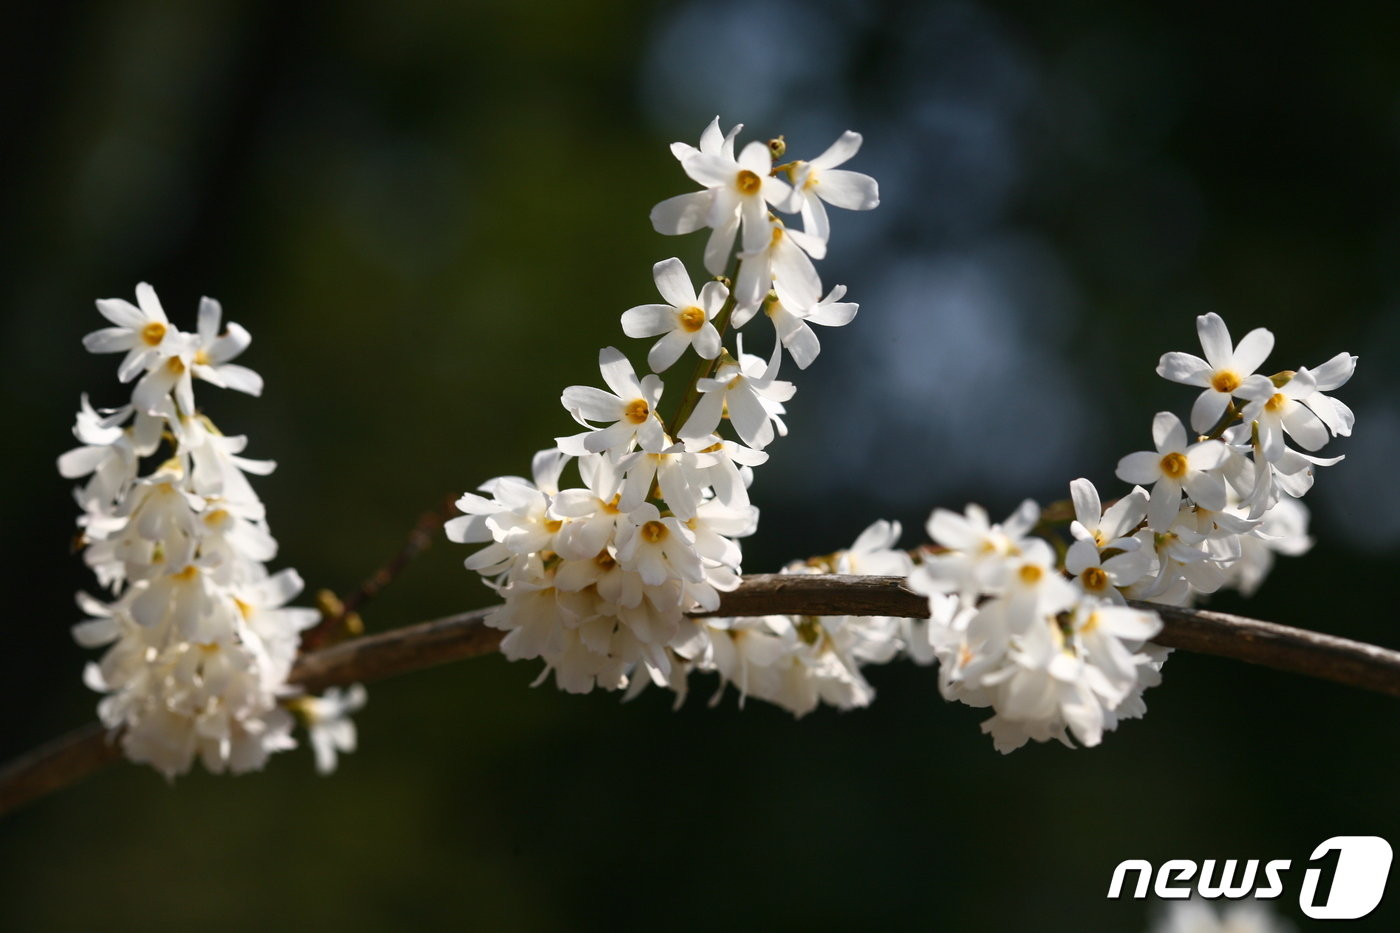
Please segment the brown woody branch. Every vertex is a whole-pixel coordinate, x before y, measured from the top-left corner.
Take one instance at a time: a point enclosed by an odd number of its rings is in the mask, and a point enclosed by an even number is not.
[[[1237,660],[1400,697],[1400,652],[1328,635],[1224,613],[1136,603],[1161,615],[1164,628],[1155,641],[1165,646]],[[485,625],[488,608],[351,640],[302,656],[291,674],[291,682],[315,693],[331,686],[373,681],[453,661],[491,653],[498,648],[502,633]],[[751,575],[734,591],[723,595],[717,616],[751,616],[773,614],[927,617],[928,601],[908,588],[902,578],[823,575]],[[120,757],[120,750],[95,723],[76,730],[18,758],[0,769],[0,814],[68,785]]]

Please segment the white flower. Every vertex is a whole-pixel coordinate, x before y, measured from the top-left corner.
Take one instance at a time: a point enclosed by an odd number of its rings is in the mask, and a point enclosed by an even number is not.
[[[829,221],[823,201],[837,207],[853,210],[871,210],[879,205],[878,185],[869,175],[835,168],[856,155],[862,142],[861,134],[847,131],[820,156],[808,162],[799,160],[791,162],[787,169],[803,219],[804,231],[823,241],[829,240]]]
[[[927,556],[911,575],[910,584],[916,591],[930,595],[964,591],[974,598],[984,593],[993,592],[1003,585],[1007,571],[1006,558],[1021,551],[1027,544],[1027,535],[1039,519],[1040,508],[1033,500],[1026,499],[1004,523],[992,524],[985,509],[975,504],[969,504],[962,515],[943,509],[935,509],[927,522],[926,530],[932,541],[946,549],[945,553]]]
[[[778,219],[770,217],[765,228],[765,235],[758,245],[751,249],[747,248],[740,254],[741,262],[734,290],[735,307],[731,320],[734,327],[742,327],[756,312],[771,289],[781,287],[784,302],[796,307],[810,307],[819,301],[822,291],[821,282],[810,256],[820,258],[824,249],[822,242],[803,232],[786,228]]]
[[[1017,554],[1006,558],[1002,584],[999,588],[999,601],[1004,603],[1004,622],[1010,634],[1019,635],[1035,627],[1038,619],[1047,616],[1053,616],[1074,604],[1079,595],[1074,587],[1057,569],[1055,552],[1043,539],[1034,538],[1026,541]]]
[[[706,627],[711,633],[711,644],[706,666],[718,671],[721,678],[720,686],[710,701],[715,706],[722,697],[725,683],[733,683],[739,691],[739,706],[743,707],[745,699],[751,694],[772,702],[778,702],[782,695],[783,668],[789,665],[799,643],[796,630],[787,617],[780,616],[706,620]]]
[[[648,352],[648,365],[656,372],[662,372],[676,362],[687,347],[693,347],[698,355],[705,359],[714,359],[721,350],[721,337],[711,321],[719,313],[728,297],[728,289],[721,283],[713,281],[706,283],[698,296],[681,260],[673,258],[656,263],[652,270],[658,291],[670,304],[653,304],[634,307],[623,313],[621,324],[627,336],[639,338],[664,335]]]
[[[1126,483],[1153,484],[1147,517],[1149,528],[1165,532],[1177,513],[1183,488],[1196,503],[1213,510],[1223,509],[1226,503],[1226,492],[1223,479],[1216,471],[1228,454],[1223,443],[1213,440],[1188,445],[1185,429],[1175,415],[1161,411],[1154,419],[1153,434],[1156,452],[1143,451],[1129,454],[1120,460],[1115,474]]]
[[[1308,374],[1314,379],[1315,391],[1301,398],[1302,403],[1308,406],[1336,436],[1349,436],[1354,424],[1354,415],[1349,406],[1323,393],[1335,390],[1349,381],[1354,371],[1357,357],[1343,351],[1312,371],[1305,367],[1299,369],[1299,374]]]
[[[790,399],[795,391],[794,384],[776,379],[781,359],[781,346],[775,346],[773,356],[766,365],[760,357],[744,353],[740,344],[738,361],[725,354],[713,377],[698,380],[697,387],[703,394],[679,434],[685,440],[705,439],[715,432],[726,411],[731,423],[746,445],[760,450],[773,440],[775,428],[779,434],[787,434],[780,416],[785,410],[782,403]]]
[[[1089,480],[1081,478],[1071,482],[1071,494],[1076,516],[1070,527],[1074,541],[1065,556],[1065,568],[1085,592],[1117,602],[1124,600],[1118,589],[1136,583],[1151,570],[1152,554],[1142,550],[1138,541],[1130,536],[1146,516],[1148,495],[1139,487],[1104,511],[1097,490]],[[1103,560],[1102,553],[1110,550],[1121,552]]]
[[[1091,538],[1076,540],[1065,555],[1065,569],[1075,577],[1075,583],[1086,593],[1116,602],[1122,602],[1123,598],[1118,588],[1127,587],[1141,580],[1153,568],[1151,551],[1140,547],[1139,542],[1130,539],[1132,550],[1103,559],[1100,550]]]
[[[1252,422],[1256,425],[1262,456],[1269,461],[1276,461],[1285,454],[1285,432],[1307,450],[1314,451],[1324,446],[1329,438],[1327,427],[1320,418],[1300,401],[1317,393],[1314,377],[1305,371],[1299,371],[1277,388],[1272,383],[1251,394],[1251,401],[1243,408],[1242,417],[1246,423]]]
[[[733,507],[745,507],[750,503],[747,488],[753,477],[753,468],[769,460],[767,453],[742,446],[731,440],[723,440],[713,433],[700,438],[686,438],[687,448],[696,454],[695,468],[701,484],[712,488],[717,499]]]
[[[552,497],[548,511],[550,517],[562,521],[554,547],[562,557],[575,560],[590,560],[602,552],[615,535],[626,514],[619,508],[620,494],[615,487],[617,479],[610,463],[597,454],[578,460],[580,474],[587,488],[562,490]]]
[[[555,546],[555,537],[564,524],[550,515],[550,495],[534,483],[519,477],[498,477],[478,487],[492,498],[466,493],[454,504],[464,515],[450,520],[443,526],[448,539],[460,543],[495,542],[466,558],[464,566],[490,577],[496,576],[524,562],[533,554]],[[557,479],[557,473],[543,481],[547,487],[550,479]],[[542,453],[557,454],[556,450]],[[537,464],[542,460],[537,454]]]
[[[732,539],[749,536],[756,531],[758,522],[758,509],[750,505],[733,506],[715,497],[700,503],[694,516],[684,522],[685,526],[694,537],[695,550],[705,559],[738,571],[741,559],[741,550],[738,542]]]
[[[197,348],[194,336],[178,333],[167,340],[165,352],[136,384],[132,397],[132,403],[140,411],[153,415],[167,415],[172,396],[179,412],[192,416],[195,412],[191,367]]]
[[[614,451],[624,453],[636,442],[645,450],[658,450],[663,446],[664,430],[655,409],[663,388],[660,378],[652,373],[639,380],[632,365],[620,351],[609,346],[600,352],[599,362],[601,375],[612,393],[589,386],[573,386],[566,389],[560,399],[563,405],[580,424],[593,428],[591,422],[610,423],[610,427],[565,439],[558,439],[561,449],[574,454]]]
[[[121,499],[136,477],[140,458],[153,453],[159,444],[164,420],[135,412],[130,405],[110,412],[98,413],[91,406],[85,393],[72,431],[83,446],[70,450],[58,458],[58,470],[63,477],[73,479],[93,475],[81,495],[86,501],[109,502]],[[134,425],[123,427],[123,423],[131,419],[135,413]]]
[[[617,466],[624,474],[621,498],[617,506],[621,511],[630,512],[639,506],[650,494],[654,484],[659,486],[662,497],[671,511],[683,521],[692,517],[701,497],[702,482],[697,473],[697,455],[687,452],[684,445],[677,443],[658,451],[637,451],[624,457]]]
[[[307,726],[318,773],[325,775],[335,772],[337,764],[337,753],[352,753],[356,750],[357,738],[355,725],[350,714],[364,707],[366,700],[366,691],[362,685],[356,683],[343,691],[337,687],[330,687],[321,697],[307,696],[297,698],[290,703],[295,712],[299,713]]]
[[[675,516],[661,517],[656,507],[650,503],[643,503],[629,515],[629,524],[621,529],[617,547],[617,560],[625,567],[636,570],[648,586],[658,586],[671,579],[680,579],[698,583],[705,579],[699,554],[695,550],[688,532]]]
[[[650,219],[656,231],[664,235],[683,235],[706,227],[710,220],[715,191],[707,190],[679,195],[658,203],[652,210]],[[736,135],[743,129],[743,124],[737,124],[725,135],[720,129],[717,115],[702,133],[698,148],[682,142],[672,143],[671,152],[683,165],[690,157],[702,153],[734,161],[734,147]]]
[[[838,553],[834,569],[835,573],[850,574],[896,576],[908,576],[914,564],[908,553],[897,548],[903,526],[897,521],[878,520],[862,531],[850,548]]]
[[[127,352],[118,369],[120,382],[129,382],[139,373],[152,367],[160,358],[169,353],[179,332],[171,326],[152,286],[143,282],[135,288],[139,307],[117,298],[97,300],[96,304],[100,313],[116,326],[92,332],[83,339],[84,348],[94,353]]]
[[[1226,579],[1225,567],[1213,559],[1206,536],[1193,528],[1188,509],[1182,511],[1165,532],[1155,534],[1148,530],[1140,531],[1145,547],[1152,546],[1156,551],[1158,563],[1158,578],[1142,593],[1130,591],[1132,598],[1149,598],[1157,602],[1179,604],[1190,598],[1191,591],[1208,594],[1220,588]],[[1181,589],[1183,582],[1188,588]]]
[[[841,301],[846,291],[845,286],[837,284],[827,296],[816,303],[805,307],[788,306],[783,299],[787,287],[780,288],[777,295],[770,297],[764,306],[765,312],[772,321],[780,341],[800,369],[804,369],[812,363],[820,351],[820,343],[810,324],[829,326],[842,326],[850,322],[856,314],[859,306],[855,303]]]
[[[742,225],[742,252],[751,253],[762,249],[769,237],[768,204],[782,211],[792,211],[793,191],[788,184],[772,175],[772,157],[766,144],[755,141],[748,144],[735,160],[729,153],[698,150],[688,154],[682,161],[686,174],[712,192],[706,225],[714,229],[705,249],[705,266],[713,274],[722,275],[740,225]]]
[[[1191,420],[1193,430],[1207,432],[1224,413],[1232,397],[1241,394],[1240,389],[1255,386],[1267,377],[1254,375],[1274,346],[1274,335],[1261,327],[1250,332],[1236,346],[1232,345],[1228,329],[1218,314],[1211,313],[1197,317],[1197,331],[1207,359],[1202,359],[1191,354],[1174,351],[1163,355],[1157,368],[1158,374],[1171,381],[1205,387],[1193,406]]]
[[[1121,498],[1107,509],[1103,509],[1097,489],[1089,480],[1081,478],[1071,482],[1071,497],[1076,517],[1070,529],[1076,540],[1091,539],[1098,549],[1127,549],[1137,545],[1130,537],[1146,514],[1148,502],[1147,492],[1135,487],[1130,494]]]
[[[1163,624],[1157,614],[1099,602],[1091,597],[1079,602],[1069,616],[1068,623],[1058,630],[1062,640],[1050,667],[1059,679],[1085,680],[1100,697],[1107,709],[1114,709],[1132,692],[1138,680],[1138,669],[1151,660],[1147,656],[1134,653],[1146,642],[1160,633]]]
[[[197,321],[196,343],[191,362],[193,375],[218,386],[229,388],[255,396],[261,395],[263,379],[253,370],[228,362],[243,352],[251,342],[251,334],[239,325],[231,322],[220,332],[222,310],[220,302],[204,296],[201,300]]]

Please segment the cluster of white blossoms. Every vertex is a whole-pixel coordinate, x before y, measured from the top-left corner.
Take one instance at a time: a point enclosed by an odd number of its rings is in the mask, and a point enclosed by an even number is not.
[[[1003,753],[1032,739],[1096,745],[1119,720],[1143,714],[1142,690],[1156,684],[1167,651],[1149,642],[1162,628],[1157,614],[1127,606],[1128,599],[1182,606],[1227,586],[1249,593],[1259,585],[1277,554],[1299,554],[1309,549],[1306,509],[1298,500],[1312,485],[1314,467],[1339,461],[1313,456],[1333,435],[1350,435],[1352,411],[1327,394],[1351,377],[1357,357],[1342,352],[1315,369],[1286,370],[1267,376],[1257,373],[1275,343],[1270,331],[1256,328],[1235,345],[1219,315],[1207,314],[1196,319],[1205,359],[1181,351],[1164,354],[1156,371],[1168,380],[1202,388],[1191,412],[1192,438],[1175,415],[1162,411],[1153,421],[1154,449],[1129,454],[1119,461],[1115,475],[1133,488],[1105,507],[1093,483],[1081,478],[1071,484],[1072,520],[1058,520],[1028,500],[1006,521],[995,525],[975,504],[961,514],[936,509],[926,526],[934,543],[910,576],[911,586],[930,597],[930,620],[910,625],[915,658],[937,658],[944,696],[996,713],[982,725]]]
[[[813,325],[844,326],[857,312],[840,285],[825,294],[812,260],[824,257],[830,230],[826,205],[863,211],[879,204],[875,180],[838,167],[857,153],[862,137],[849,131],[813,161],[786,161],[783,141],[751,142],[736,154],[737,126],[725,134],[715,119],[695,146],[676,142],[671,150],[700,190],[662,201],[650,215],[657,232],[670,235],[710,230],[703,262],[712,277],[699,288],[680,259],[664,259],[652,269],[661,301],[628,309],[620,318],[627,336],[649,340],[648,372],[640,375],[623,351],[608,346],[599,353],[603,388],[575,385],[564,390],[561,403],[584,429],[536,455],[531,478],[496,477],[456,503],[464,515],[447,523],[453,541],[487,545],[466,559],[467,568],[481,573],[504,601],[486,623],[506,632],[500,649],[509,659],[542,659],[564,691],[640,690],[652,682],[683,695],[690,670],[713,670],[741,691],[804,713],[823,700],[841,706],[862,705],[872,694],[857,666],[896,654],[899,626],[892,620],[766,618],[698,620],[689,614],[713,612],[742,572],[739,539],[754,532],[759,517],[747,490],[770,442],[787,431],[782,415],[796,388],[777,376],[785,354],[805,370],[821,350]],[[848,552],[830,559],[848,572],[908,572],[909,558],[889,549],[899,528],[879,523]],[[667,418],[662,412],[660,375],[689,352],[697,363]],[[772,322],[773,351],[766,358],[744,352],[741,328],[761,316]],[[800,214],[802,229],[789,228],[778,214]],[[571,467],[578,481],[567,486],[562,478]]]
[[[309,726],[321,771],[333,769],[336,749],[353,749],[354,733],[346,714],[364,702],[361,688],[320,698],[300,696],[286,682],[298,649],[300,632],[318,621],[317,611],[286,606],[303,588],[295,570],[267,571],[278,549],[248,474],[269,474],[275,464],[243,458],[246,437],[224,435],[194,404],[194,379],[258,396],[263,382],[255,372],[230,362],[250,344],[249,332],[233,322],[221,328],[221,305],[204,297],[193,334],[171,325],[152,287],[137,285],[137,306],[120,299],[98,300],[97,309],[113,325],[87,335],[83,345],[93,353],[124,353],[117,375],[123,383],[135,382],[130,403],[111,410],[95,410],[84,395],[74,431],[82,445],[58,458],[60,474],[71,479],[90,478],[75,491],[85,561],[111,595],[109,603],[81,593],[78,603],[90,618],[74,627],[75,639],[85,647],[108,646],[100,662],[88,664],[84,680],[105,695],[98,707],[101,722],[119,736],[127,758],[151,765],[169,777],[188,771],[196,755],[211,772],[261,769],[271,753],[294,747],[292,708]],[[142,476],[141,465],[165,446],[168,454]]]
[[[974,504],[963,515],[937,509],[927,525],[933,544],[914,558],[898,549],[899,525],[877,521],[848,550],[789,566],[785,572],[898,575],[929,597],[929,620],[799,616],[705,618],[740,581],[741,539],[756,530],[758,513],[746,492],[768,444],[787,431],[782,417],[796,387],[777,377],[785,354],[805,370],[821,350],[813,325],[843,326],[857,313],[839,285],[825,295],[812,260],[824,257],[830,226],[825,205],[868,210],[879,202],[873,179],[838,167],[857,152],[861,139],[849,131],[814,161],[784,161],[783,141],[751,142],[735,156],[737,127],[725,134],[715,119],[695,146],[676,142],[671,151],[702,190],[664,200],[652,210],[652,225],[664,235],[710,230],[703,261],[712,278],[698,289],[680,259],[662,260],[652,270],[663,302],[632,307],[620,316],[626,335],[651,341],[644,374],[616,347],[600,351],[601,387],[571,386],[561,402],[583,429],[535,455],[532,478],[497,477],[461,498],[446,533],[453,541],[486,545],[465,560],[504,600],[486,622],[505,632],[501,650],[511,659],[542,659],[560,687],[571,692],[669,687],[684,699],[691,671],[716,672],[725,685],[803,715],[822,702],[844,709],[868,704],[874,695],[860,668],[905,654],[922,664],[938,662],[944,696],[995,712],[982,726],[1004,753],[1033,740],[1096,745],[1120,720],[1144,714],[1143,690],[1157,683],[1168,650],[1150,643],[1163,623],[1128,600],[1180,605],[1228,585],[1252,593],[1279,554],[1300,554],[1311,545],[1301,497],[1311,485],[1314,467],[1337,462],[1312,455],[1333,435],[1350,434],[1353,414],[1328,393],[1349,380],[1356,358],[1342,353],[1317,368],[1258,375],[1274,337],[1260,328],[1234,346],[1222,320],[1212,313],[1197,320],[1205,359],[1181,352],[1162,356],[1159,374],[1202,389],[1190,415],[1195,438],[1168,412],[1153,421],[1154,450],[1129,454],[1116,471],[1133,488],[1107,505],[1087,478],[1071,483],[1071,500],[1047,514],[1029,500],[999,524]],[[662,414],[663,373],[689,352],[698,362],[669,418]],[[761,312],[773,322],[773,350],[766,358],[744,352],[741,330]],[[778,214],[801,214],[802,229],[791,229]]]
[[[908,620],[886,617],[768,615],[756,617],[703,620],[710,636],[708,653],[696,659],[693,666],[702,671],[716,670],[722,682],[711,703],[719,702],[726,684],[732,683],[739,692],[741,705],[747,695],[779,705],[801,717],[822,702],[839,709],[867,706],[874,698],[874,691],[859,669],[865,665],[888,663],[907,649]],[[851,547],[827,556],[791,563],[781,571],[787,574],[839,574],[905,576],[913,566],[910,556],[896,547],[901,530],[898,522],[877,521],[861,533]]]

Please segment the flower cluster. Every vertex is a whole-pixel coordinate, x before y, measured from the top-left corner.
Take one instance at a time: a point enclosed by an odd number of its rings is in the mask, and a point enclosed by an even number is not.
[[[571,692],[664,685],[683,693],[686,673],[695,668],[713,668],[748,692],[805,711],[821,696],[859,702],[870,693],[854,666],[864,655],[857,636],[821,638],[797,622],[699,622],[689,614],[715,612],[722,592],[737,586],[741,569],[740,539],[754,532],[759,514],[747,495],[754,468],[767,460],[764,448],[787,429],[782,416],[796,388],[777,376],[785,353],[802,369],[812,364],[821,347],[812,325],[840,326],[858,311],[839,285],[825,295],[812,260],[824,257],[830,230],[825,205],[864,210],[878,205],[877,186],[868,176],[837,168],[857,152],[862,137],[849,131],[816,160],[783,162],[783,142],[751,142],[735,155],[738,126],[723,134],[716,118],[702,134],[698,147],[676,142],[671,150],[701,190],[664,201],[651,212],[656,231],[672,235],[709,229],[704,262],[713,278],[698,288],[681,260],[657,262],[652,272],[662,302],[639,305],[621,314],[622,329],[630,338],[655,339],[646,356],[651,372],[639,373],[623,352],[610,346],[599,353],[602,387],[573,385],[562,392],[562,404],[583,429],[535,455],[531,477],[496,477],[458,501],[462,515],[446,526],[452,541],[485,544],[465,564],[483,575],[504,601],[486,623],[506,632],[501,649],[509,659],[542,659],[560,687]],[[661,415],[662,373],[690,352],[697,364],[668,418]],[[773,348],[766,356],[744,352],[741,329],[761,312],[773,323]],[[820,660],[787,664],[779,675],[776,660],[800,656]],[[786,226],[781,213],[801,215],[802,230]],[[578,477],[565,485],[566,468]]]
[[[1354,419],[1348,407],[1326,394],[1349,380],[1357,358],[1342,352],[1315,370],[1300,368],[1267,376],[1256,373],[1273,347],[1273,335],[1261,327],[1234,345],[1221,317],[1208,313],[1196,321],[1206,359],[1178,351],[1162,356],[1157,372],[1166,379],[1202,388],[1190,414],[1194,439],[1174,414],[1161,412],[1153,419],[1153,449],[1123,456],[1115,475],[1134,487],[1106,508],[1092,482],[1076,479],[1062,521],[1027,500],[1007,521],[996,524],[975,504],[961,515],[937,509],[927,524],[934,546],[909,576],[913,587],[929,596],[931,619],[912,630],[922,656],[939,659],[944,696],[995,711],[982,727],[1005,753],[1032,739],[1095,744],[1120,720],[1143,714],[1142,690],[1157,683],[1166,652],[1148,641],[1162,628],[1157,614],[1127,606],[1128,599],[1180,605],[1228,586],[1252,593],[1267,573],[1276,554],[1299,554],[1308,549],[1307,510],[1298,500],[1312,485],[1314,467],[1338,462],[1313,456],[1333,435],[1349,435]]]
[[[88,334],[83,345],[93,353],[124,353],[117,375],[123,383],[135,382],[130,403],[111,410],[93,409],[85,395],[73,431],[82,445],[58,458],[59,471],[68,479],[90,478],[76,490],[85,561],[112,596],[110,603],[79,593],[79,606],[91,617],[74,628],[75,639],[85,647],[109,646],[99,663],[89,663],[84,680],[105,695],[98,707],[102,723],[120,733],[123,750],[131,760],[150,764],[169,777],[186,772],[197,755],[208,770],[241,772],[262,767],[270,753],[294,747],[292,715],[284,708],[294,693],[286,684],[302,631],[319,619],[316,611],[286,606],[303,588],[294,569],[271,573],[265,567],[278,548],[247,474],[269,474],[275,464],[243,458],[246,437],[225,435],[194,405],[194,379],[256,395],[263,386],[257,373],[230,362],[250,344],[249,332],[233,322],[221,328],[221,305],[207,297],[201,301],[195,333],[183,333],[170,323],[152,287],[137,286],[137,306],[120,299],[99,300],[96,307],[113,326]],[[319,750],[329,737],[346,750],[344,712],[354,704],[309,705],[310,698],[296,698],[320,717],[307,717],[323,768],[328,758]],[[170,454],[141,476],[142,462],[165,446]]]
[[[861,666],[888,663],[907,649],[910,620],[883,617],[767,615],[758,617],[705,619],[708,650],[691,664],[694,670],[718,672],[721,684],[711,703],[719,702],[726,684],[733,684],[739,692],[741,706],[745,697],[754,696],[787,709],[800,718],[823,702],[840,710],[866,706],[874,699],[874,691],[861,672]],[[866,528],[850,548],[822,557],[792,563],[783,569],[784,574],[839,574],[907,576],[913,566],[909,554],[896,548],[901,531],[899,523],[881,520]]]

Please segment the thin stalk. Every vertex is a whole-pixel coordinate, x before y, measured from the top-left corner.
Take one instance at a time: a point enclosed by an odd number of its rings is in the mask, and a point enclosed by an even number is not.
[[[723,340],[728,328],[736,303],[733,287],[737,280],[738,273],[743,261],[736,259],[732,273],[728,278],[730,285],[729,296],[713,322],[721,340],[721,350],[713,360],[698,359],[680,404],[665,428],[667,435],[675,439],[698,403],[701,394],[698,388],[698,382],[702,379],[712,376],[724,355]]]

